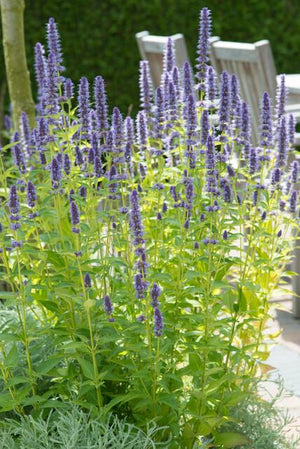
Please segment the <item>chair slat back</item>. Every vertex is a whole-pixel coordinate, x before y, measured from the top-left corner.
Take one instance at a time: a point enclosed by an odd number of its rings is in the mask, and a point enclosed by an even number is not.
[[[273,57],[269,41],[265,40],[259,41],[253,44],[230,42],[214,39],[211,43],[211,54],[210,56],[211,62],[218,74],[225,70],[231,74],[235,73],[239,79],[242,98],[247,102],[251,110],[252,122],[252,137],[255,143],[258,143],[260,123],[260,115],[261,99],[264,92],[267,91],[273,99],[275,105],[276,89],[276,71]]]
[[[142,58],[149,61],[151,77],[155,88],[160,85],[162,70],[163,72],[163,57],[168,40],[168,36],[159,36],[149,35],[149,31],[143,31],[136,34],[136,38],[139,50]],[[181,34],[176,34],[171,36],[174,43],[176,64],[180,70],[185,62],[189,60],[184,36]]]

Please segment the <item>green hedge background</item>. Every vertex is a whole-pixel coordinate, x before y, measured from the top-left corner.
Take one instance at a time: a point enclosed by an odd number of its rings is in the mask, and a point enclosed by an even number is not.
[[[244,42],[254,42],[261,39],[270,39],[278,73],[300,73],[300,0],[294,0],[216,0],[51,0],[26,0],[25,29],[28,61],[31,72],[32,83],[34,87],[33,50],[36,41],[45,42],[45,25],[49,17],[54,17],[58,24],[61,36],[66,68],[65,74],[77,83],[81,76],[87,76],[90,81],[97,75],[101,74],[105,78],[110,106],[118,105],[125,114],[132,105],[134,113],[138,106],[138,75],[139,55],[135,39],[135,33],[147,29],[151,34],[168,35],[180,32],[185,35],[191,62],[194,63],[198,32],[199,10],[206,5],[212,10],[213,26],[213,35],[218,35],[224,40],[232,40]],[[2,79],[4,75],[4,66],[2,61]]]

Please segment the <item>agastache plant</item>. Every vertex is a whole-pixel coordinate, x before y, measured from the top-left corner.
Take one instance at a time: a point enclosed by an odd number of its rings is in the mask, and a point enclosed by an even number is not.
[[[268,352],[265,345],[272,337],[266,327],[270,312],[270,300],[290,260],[299,223],[298,189],[299,167],[295,145],[295,120],[284,113],[286,92],[283,77],[275,106],[266,92],[261,99],[261,126],[258,136],[251,134],[251,112],[241,96],[237,77],[223,71],[219,81],[208,60],[211,23],[209,8],[200,12],[201,22],[197,51],[196,90],[191,68],[187,62],[182,71],[176,67],[172,40],[168,42],[161,85],[152,93],[147,62],[140,63],[141,108],[136,117],[125,117],[117,106],[109,116],[104,80],[100,75],[90,82],[94,92],[90,94],[89,79],[83,76],[77,86],[60,76],[62,57],[57,27],[53,18],[48,23],[48,55],[37,43],[35,64],[39,103],[35,129],[29,130],[22,114],[22,132],[11,136],[11,142],[1,150],[0,262],[5,289],[0,293],[1,317],[0,371],[1,375],[0,413],[17,417],[30,413],[47,415],[52,407],[74,402],[98,417],[113,413],[126,417],[144,430],[154,421],[159,427],[156,441],[176,449],[193,449],[208,440],[213,447],[220,447],[229,435],[220,434],[220,425],[232,421],[233,409],[242,399],[257,394],[257,375],[261,375]],[[230,434],[232,447],[241,446],[241,435]]]

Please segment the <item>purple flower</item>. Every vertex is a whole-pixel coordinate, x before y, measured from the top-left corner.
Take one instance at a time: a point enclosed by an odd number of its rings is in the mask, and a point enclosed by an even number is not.
[[[184,207],[190,211],[191,211],[193,206],[194,190],[193,180],[191,177],[187,177],[185,180],[186,196],[186,206]]]
[[[20,123],[21,139],[23,147],[26,153],[27,158],[30,156],[31,146],[32,141],[30,128],[28,116],[24,111],[21,112]]]
[[[45,114],[57,114],[58,110],[58,84],[57,67],[57,63],[55,55],[51,50],[48,57],[47,68],[47,76],[45,80],[45,85],[46,89],[47,97],[44,98],[47,109]]]
[[[234,74],[233,73],[230,80],[231,98],[231,112],[232,116],[235,116],[236,114],[237,107],[239,103],[240,98],[239,95],[239,82],[237,76]]]
[[[194,249],[197,250],[199,249],[199,244],[200,243],[196,242],[194,244]]]
[[[285,105],[286,101],[287,93],[285,85],[285,76],[283,73],[280,77],[280,84],[277,89],[277,93],[276,100],[277,100],[276,105],[277,113],[277,117],[278,125],[280,122],[281,117],[285,114]]]
[[[139,147],[140,151],[143,152],[147,147],[148,132],[147,127],[147,119],[144,111],[140,111],[137,116],[136,124],[137,132],[137,140]]]
[[[52,185],[54,189],[57,189],[59,186],[60,181],[62,177],[61,168],[61,166],[57,158],[58,157],[54,157],[51,164],[51,175]]]
[[[53,52],[54,55],[58,65],[58,70],[63,72],[64,68],[61,64],[62,64],[62,52],[60,42],[60,38],[54,18],[50,18],[47,25],[47,38],[48,48],[49,52]]]
[[[123,125],[123,121],[122,116],[120,110],[116,107],[114,107],[112,117],[112,122],[113,142],[113,151],[117,154],[119,154],[121,150],[123,138],[123,128],[122,130]]]
[[[16,166],[17,166],[20,173],[22,174],[26,173],[26,167],[24,157],[21,148],[19,144],[15,144],[12,149],[13,153],[14,162]]]
[[[150,70],[149,63],[147,60],[143,60],[141,61],[140,62],[140,76],[139,80],[140,86],[140,97],[141,107],[148,115],[151,111],[152,105],[152,84],[150,74]]]
[[[158,87],[155,92],[155,111],[154,132],[154,137],[158,139],[162,138],[163,136],[164,127],[165,119],[165,101],[162,88]]]
[[[271,181],[272,185],[274,185],[280,182],[281,178],[281,170],[279,168],[275,168],[272,173]]]
[[[228,240],[228,231],[226,230],[224,231],[222,236],[224,240]]]
[[[196,71],[196,77],[199,83],[197,87],[201,91],[205,91],[205,85],[207,65],[209,58],[208,59],[209,49],[209,40],[210,36],[211,24],[210,12],[208,8],[203,8],[200,12],[200,16],[199,35],[197,48]]]
[[[182,98],[183,102],[187,101],[188,97],[193,94],[193,78],[192,69],[188,61],[187,60],[184,64],[183,69],[183,78],[182,85],[183,89],[182,94]]]
[[[255,174],[258,168],[258,161],[256,149],[253,147],[251,147],[249,157],[249,173],[251,174]]]
[[[80,222],[80,215],[78,207],[74,200],[72,200],[70,204],[70,208],[71,224],[73,225],[72,232],[77,233],[79,232],[79,229],[75,228]]]
[[[206,162],[207,183],[206,187],[207,191],[212,193],[216,193],[217,180],[216,177],[216,171],[215,166],[216,162],[215,147],[214,143],[213,136],[209,135],[207,141]]]
[[[144,322],[146,319],[145,315],[142,314],[138,316],[137,319],[138,322]]]
[[[36,200],[37,199],[35,186],[34,185],[31,181],[28,181],[27,186],[27,198],[28,206],[31,207],[31,208],[35,206]]]
[[[90,274],[87,272],[84,277],[84,287],[86,288],[90,288],[92,287],[92,283]]]
[[[214,68],[211,66],[208,67],[207,76],[207,84],[206,88],[207,92],[207,97],[210,102],[213,102],[216,98],[217,94],[216,79],[216,74]]]
[[[96,156],[94,160],[94,172],[96,177],[98,178],[102,176],[103,172],[101,158],[97,156]]]
[[[261,126],[260,145],[263,146],[272,146],[273,143],[272,126],[271,100],[269,95],[266,91],[263,95],[262,103],[261,116]]]
[[[202,113],[201,118],[201,143],[202,145],[206,145],[208,136],[209,134],[209,112],[206,108]]]
[[[280,118],[280,122],[278,130],[278,147],[277,162],[277,166],[280,167],[284,167],[286,163],[287,155],[288,138],[287,134],[286,123],[286,118],[287,117],[283,116]]]
[[[66,153],[65,152],[63,159],[63,168],[66,174],[69,175],[70,173],[71,166],[71,162],[68,154]]]
[[[277,238],[278,236],[280,238],[282,235],[282,230],[280,229],[277,234]]]
[[[86,77],[82,77],[80,80],[79,91],[78,101],[79,105],[79,114],[80,118],[81,130],[82,133],[84,138],[88,136],[87,135],[89,130],[89,114],[90,110],[89,101],[89,83]]]
[[[44,49],[42,45],[43,44],[37,43],[35,46],[35,74],[38,87],[38,98],[40,102],[44,93],[45,82],[47,77],[47,64],[44,55]]]
[[[68,100],[72,98],[73,98],[74,94],[74,85],[71,79],[67,78],[64,83],[64,97]]]
[[[144,235],[143,227],[141,219],[141,214],[140,210],[139,199],[137,190],[133,190],[130,196],[130,203],[131,207],[130,214],[130,222],[129,222],[131,230],[132,233],[134,238],[133,243],[136,246],[140,245],[144,243],[143,235]]]
[[[96,111],[97,123],[98,130],[102,136],[108,128],[108,121],[107,117],[108,113],[107,99],[105,90],[104,79],[100,76],[95,77],[94,88],[95,110]]]
[[[291,168],[291,180],[293,184],[297,183],[298,179],[299,168],[299,164],[297,160],[293,161]]]
[[[172,81],[174,85],[176,96],[176,100],[179,100],[180,98],[180,77],[178,67],[174,66],[172,72]]]
[[[171,73],[173,68],[175,65],[175,52],[174,43],[171,37],[169,37],[167,41],[166,49],[165,49],[163,61],[163,68],[164,72]]]
[[[109,295],[106,294],[104,297],[104,310],[108,316],[112,315],[113,311],[113,308],[111,300],[109,296]]]
[[[82,153],[79,147],[77,145],[75,148],[75,164],[78,166],[82,165],[84,162],[83,154]]]
[[[280,200],[279,203],[279,205],[280,211],[284,211],[286,206],[286,202],[284,200]]]
[[[154,310],[154,335],[157,337],[161,337],[164,325],[163,327],[163,318],[161,313],[158,307],[155,307]]]
[[[262,221],[266,219],[266,215],[267,215],[266,211],[263,211],[262,216],[261,214],[261,219]]]
[[[152,308],[159,307],[160,303],[159,304],[158,298],[161,294],[161,288],[154,282],[150,291],[150,296],[152,300],[151,303]]]
[[[230,115],[230,97],[229,80],[229,76],[227,72],[223,71],[221,75],[220,95],[219,118],[219,127],[221,132],[226,131],[228,127],[229,123]]]
[[[165,213],[167,212],[168,208],[167,204],[165,201],[162,206],[162,212]]]
[[[289,115],[288,128],[289,144],[292,146],[294,146],[295,142],[295,119],[292,113]]]
[[[242,143],[244,143],[249,142],[250,138],[251,127],[250,126],[250,117],[249,108],[246,102],[242,102],[241,121],[241,129],[240,136]]]
[[[258,195],[258,191],[256,190],[254,190],[252,196],[252,205],[255,206],[257,205]]]
[[[292,213],[296,212],[297,204],[297,191],[295,190],[293,190],[290,197],[289,201],[290,205],[290,212]]]
[[[10,189],[9,199],[8,201],[8,205],[10,209],[11,214],[18,214],[20,210],[20,208],[18,196],[17,189],[16,185],[12,185]]]
[[[87,195],[87,188],[85,186],[81,186],[79,189],[79,195],[84,199],[86,199]]]
[[[225,202],[230,203],[232,202],[232,193],[230,185],[228,181],[224,180],[223,187],[223,197]]]
[[[148,282],[144,281],[141,273],[139,273],[135,275],[135,283],[136,297],[139,299],[141,299],[145,297],[145,294],[148,286]]]

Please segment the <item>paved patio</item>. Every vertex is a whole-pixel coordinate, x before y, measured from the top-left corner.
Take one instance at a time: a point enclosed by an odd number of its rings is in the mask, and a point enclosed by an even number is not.
[[[278,344],[273,347],[267,363],[276,369],[271,374],[271,379],[276,379],[279,375],[282,379],[286,393],[277,405],[281,408],[288,410],[289,415],[296,419],[288,428],[288,433],[292,436],[300,437],[300,319],[295,319],[292,313],[292,297],[284,297],[274,298],[274,301],[279,303],[279,307],[274,312],[274,320],[270,321],[270,327],[275,331],[281,329],[282,333],[278,339]],[[268,394],[275,396],[277,388],[273,382],[268,382],[267,386]]]

